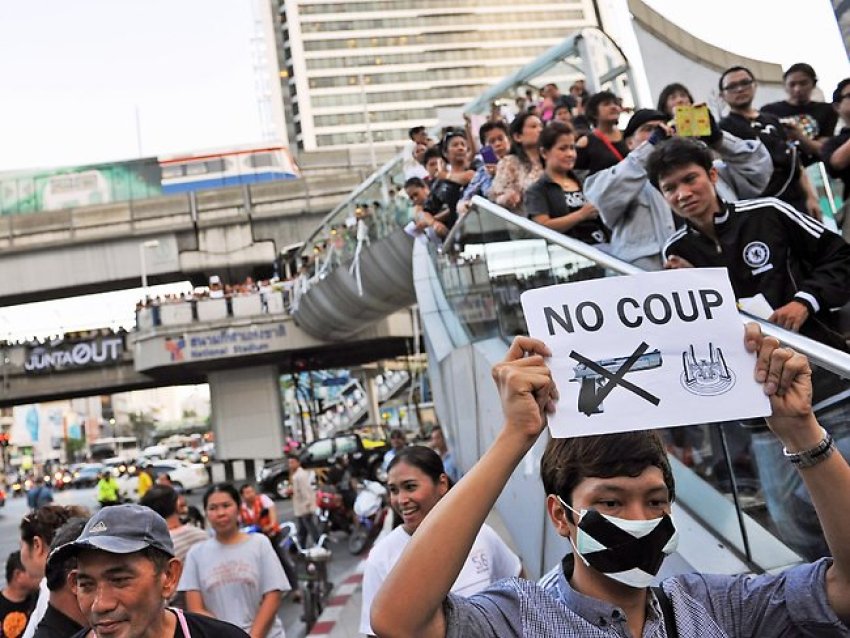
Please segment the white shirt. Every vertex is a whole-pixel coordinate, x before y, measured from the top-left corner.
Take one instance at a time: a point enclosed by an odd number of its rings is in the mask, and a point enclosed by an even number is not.
[[[38,625],[45,614],[48,604],[50,593],[46,582],[46,578],[42,578],[39,585],[39,593],[36,606],[29,618],[24,632],[21,638],[32,638]]]
[[[484,524],[479,532],[457,579],[450,591],[466,598],[484,589],[498,580],[519,576],[521,569],[521,561],[488,525]],[[360,632],[369,635],[374,635],[370,623],[370,610],[374,597],[412,537],[400,526],[378,542],[369,554],[363,578]]]

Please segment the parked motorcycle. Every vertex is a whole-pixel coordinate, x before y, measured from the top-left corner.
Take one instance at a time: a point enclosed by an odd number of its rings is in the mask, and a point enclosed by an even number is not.
[[[348,541],[348,549],[354,555],[359,555],[371,546],[382,529],[389,510],[387,499],[387,490],[380,482],[365,480],[354,504],[355,522]]]
[[[336,487],[329,485],[322,485],[316,493],[317,516],[319,523],[319,534],[325,534],[335,531],[342,531],[348,534],[351,530],[351,522],[352,518],[351,511],[346,507],[343,496]]]

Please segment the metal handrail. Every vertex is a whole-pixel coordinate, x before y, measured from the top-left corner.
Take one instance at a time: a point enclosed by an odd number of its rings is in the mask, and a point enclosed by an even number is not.
[[[471,207],[495,216],[538,237],[582,256],[605,268],[625,275],[641,273],[645,271],[582,242],[515,214],[480,196],[472,198]],[[763,333],[775,337],[784,345],[805,355],[816,365],[844,378],[850,379],[850,354],[838,350],[744,312],[738,311],[743,322],[754,322],[760,325]],[[458,220],[453,229],[453,233],[469,219],[469,213]],[[450,237],[457,236],[451,233]]]

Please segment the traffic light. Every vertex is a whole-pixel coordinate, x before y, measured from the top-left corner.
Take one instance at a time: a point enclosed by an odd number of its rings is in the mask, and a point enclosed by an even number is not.
[[[0,447],[6,448],[9,444],[9,434],[7,433],[0,433]]]

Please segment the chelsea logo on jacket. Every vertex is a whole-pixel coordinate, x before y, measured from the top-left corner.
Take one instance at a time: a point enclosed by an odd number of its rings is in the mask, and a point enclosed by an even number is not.
[[[771,269],[773,266],[769,263],[770,257],[770,249],[764,242],[758,241],[754,241],[747,244],[743,250],[743,258],[746,265],[752,269],[752,274],[756,275]]]

